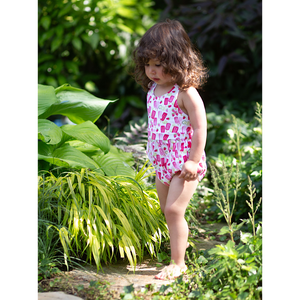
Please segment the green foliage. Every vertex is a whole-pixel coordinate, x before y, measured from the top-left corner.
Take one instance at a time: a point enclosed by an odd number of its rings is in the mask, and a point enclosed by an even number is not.
[[[153,292],[149,289],[139,293],[135,292],[132,286],[125,288],[121,299],[143,299],[144,295],[151,293],[152,299],[182,299],[217,300],[238,299],[243,300],[262,299],[262,230],[261,223],[255,224],[253,202],[255,195],[254,191],[255,189],[250,180],[248,186],[250,201],[246,201],[251,210],[250,219],[244,221],[238,225],[229,223],[230,226],[223,227],[220,231],[221,234],[237,231],[240,233],[240,241],[238,245],[231,239],[225,244],[216,245],[215,247],[207,251],[196,253],[192,253],[188,260],[188,269],[185,276],[181,276],[172,283],[168,285],[162,285],[158,292]],[[227,169],[223,168],[222,174],[215,173],[215,180],[222,183],[224,178],[228,178],[229,173]],[[239,231],[242,226],[246,222],[252,225],[253,230],[253,234],[249,232]],[[229,217],[233,211],[227,211],[227,203],[225,198],[224,205],[222,204],[218,207]],[[231,209],[235,209],[233,205]],[[238,190],[235,187],[234,191]]]
[[[140,96],[136,96],[136,85],[134,79],[128,76],[128,67],[133,47],[138,40],[145,32],[157,20],[159,12],[152,8],[154,3],[150,0],[38,0],[38,83],[55,87],[68,83],[75,87],[84,88],[98,97],[111,98],[120,98],[119,105],[109,108],[109,118],[119,126],[121,116],[133,116],[136,108],[144,110],[145,106]]]
[[[135,120],[130,121],[128,125],[124,129],[123,133],[115,138],[115,146],[122,150],[126,152],[132,153],[133,157],[134,157],[137,164],[143,164],[147,161],[146,146],[148,138],[148,132],[147,130],[148,126],[147,117],[145,114],[144,117],[139,119],[135,121]]]
[[[109,82],[105,79],[127,63],[131,48],[134,43],[146,30],[153,22],[151,18],[155,13],[151,9],[152,3],[148,0],[142,0],[137,4],[137,0],[123,0],[119,1],[97,0],[56,1],[38,0],[38,31],[39,53],[39,83],[58,86],[68,82],[77,87],[87,87],[91,90],[95,89],[95,83],[104,80],[106,85],[115,86],[118,81]],[[100,70],[106,71],[99,75]]]
[[[259,0],[232,0],[226,1],[220,0],[198,1],[192,1],[189,2],[178,0],[168,2],[168,5],[162,14],[161,19],[168,17],[177,19],[182,22],[196,46],[199,48],[210,71],[209,73],[210,77],[205,88],[204,97],[208,104],[217,103],[222,107],[226,105],[229,110],[238,109],[240,113],[246,112],[250,115],[254,114],[249,107],[257,102],[261,103],[262,65],[262,2]]]
[[[214,186],[212,170],[216,170],[224,168],[231,169],[233,165],[238,166],[239,171],[232,175],[227,182],[228,188],[228,199],[235,199],[237,196],[236,207],[232,215],[233,220],[237,221],[241,218],[248,218],[248,207],[246,202],[248,189],[248,175],[255,186],[256,192],[259,198],[262,196],[262,120],[261,116],[262,106],[257,103],[256,116],[248,123],[243,120],[232,115],[225,110],[224,114],[217,114],[212,112],[207,114],[208,124],[208,134],[206,150],[207,156],[209,161],[214,168],[209,168],[208,171],[209,186]],[[211,212],[217,213],[217,203],[214,194],[210,193],[204,198],[211,203],[209,204]],[[239,176],[238,180],[240,185],[236,195],[232,187],[238,182],[235,182],[236,176]],[[257,211],[258,221],[262,218],[261,206]],[[222,211],[219,217],[223,217],[224,213]],[[217,218],[215,214],[212,218]]]
[[[75,169],[88,168],[96,171],[101,174],[112,175],[127,175],[133,177],[135,172],[132,170],[133,160],[131,155],[118,150],[110,144],[109,140],[94,123],[101,115],[109,103],[114,102],[113,100],[100,99],[85,91],[66,84],[55,89],[50,86],[38,85],[38,136],[39,140],[38,145],[39,170],[48,170],[56,166]],[[64,125],[59,127],[54,123],[46,118],[60,114],[66,116],[76,125]]]
[[[56,229],[64,252],[65,264],[69,265],[67,260],[72,252],[78,258],[83,258],[96,264],[97,268],[101,267],[101,262],[111,262],[115,257],[127,258],[132,266],[136,265],[138,257],[142,260],[145,250],[152,256],[156,256],[161,244],[162,237],[167,236],[167,229],[161,212],[159,208],[159,204],[155,190],[146,187],[144,182],[147,169],[146,165],[136,174],[135,179],[123,176],[103,176],[96,172],[83,169],[79,172],[69,172],[64,176],[55,177],[51,172],[39,177],[39,210],[43,215],[39,221],[46,226],[47,230]],[[43,230],[39,234],[45,236]]]

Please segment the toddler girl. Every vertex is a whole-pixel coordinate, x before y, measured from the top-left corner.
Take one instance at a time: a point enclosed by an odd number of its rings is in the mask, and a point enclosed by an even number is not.
[[[181,24],[173,19],[158,23],[149,29],[141,39],[133,54],[135,65],[134,75],[137,82],[147,91],[148,129],[148,135],[147,154],[156,171],[156,186],[161,208],[166,218],[170,236],[171,252],[171,264],[162,270],[155,278],[160,279],[172,279],[181,275],[187,268],[184,260],[188,236],[188,226],[184,217],[187,206],[199,183],[206,173],[206,159],[204,149],[206,141],[206,115],[204,105],[201,98],[196,89],[202,86],[206,80],[207,73],[200,56],[193,47],[187,34]]]

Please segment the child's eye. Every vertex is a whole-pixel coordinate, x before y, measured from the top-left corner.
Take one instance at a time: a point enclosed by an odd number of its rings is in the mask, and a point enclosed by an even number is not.
[[[157,67],[158,67],[162,66],[159,64],[154,65]]]

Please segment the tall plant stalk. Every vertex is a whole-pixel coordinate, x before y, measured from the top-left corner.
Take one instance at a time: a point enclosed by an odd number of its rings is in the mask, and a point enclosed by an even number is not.
[[[232,116],[234,125],[233,130],[234,135],[232,137],[230,136],[237,149],[237,153],[239,162],[242,162],[242,155],[241,151],[240,144],[241,131],[239,126],[238,125],[236,117],[233,114]],[[234,138],[235,137],[237,138]]]
[[[210,164],[211,169],[212,173],[212,179],[214,187],[214,191],[217,198],[217,205],[221,210],[228,225],[230,236],[232,241],[234,241],[233,237],[234,229],[232,225],[232,220],[233,212],[236,204],[238,189],[239,191],[241,185],[240,180],[239,167],[237,163],[236,168],[235,176],[234,193],[234,198],[231,205],[231,200],[229,194],[229,192],[232,187],[231,179],[233,175],[233,163],[228,171],[223,161],[222,168],[222,175],[220,175],[218,171],[215,167]]]
[[[255,230],[255,215],[258,209],[261,204],[262,198],[260,198],[256,206],[256,208],[254,208],[254,199],[256,196],[256,189],[249,176],[248,177],[249,186],[248,184],[249,193],[245,193],[249,196],[250,201],[245,200],[251,210],[251,215],[249,211],[248,213],[249,217],[252,224],[253,232],[253,236],[255,236],[256,235]]]

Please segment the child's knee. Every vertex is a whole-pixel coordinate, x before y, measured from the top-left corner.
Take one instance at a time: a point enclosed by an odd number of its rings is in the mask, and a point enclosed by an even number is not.
[[[167,220],[170,219],[176,219],[176,218],[184,216],[184,211],[183,211],[174,205],[168,206],[167,204],[163,211],[165,216]]]

